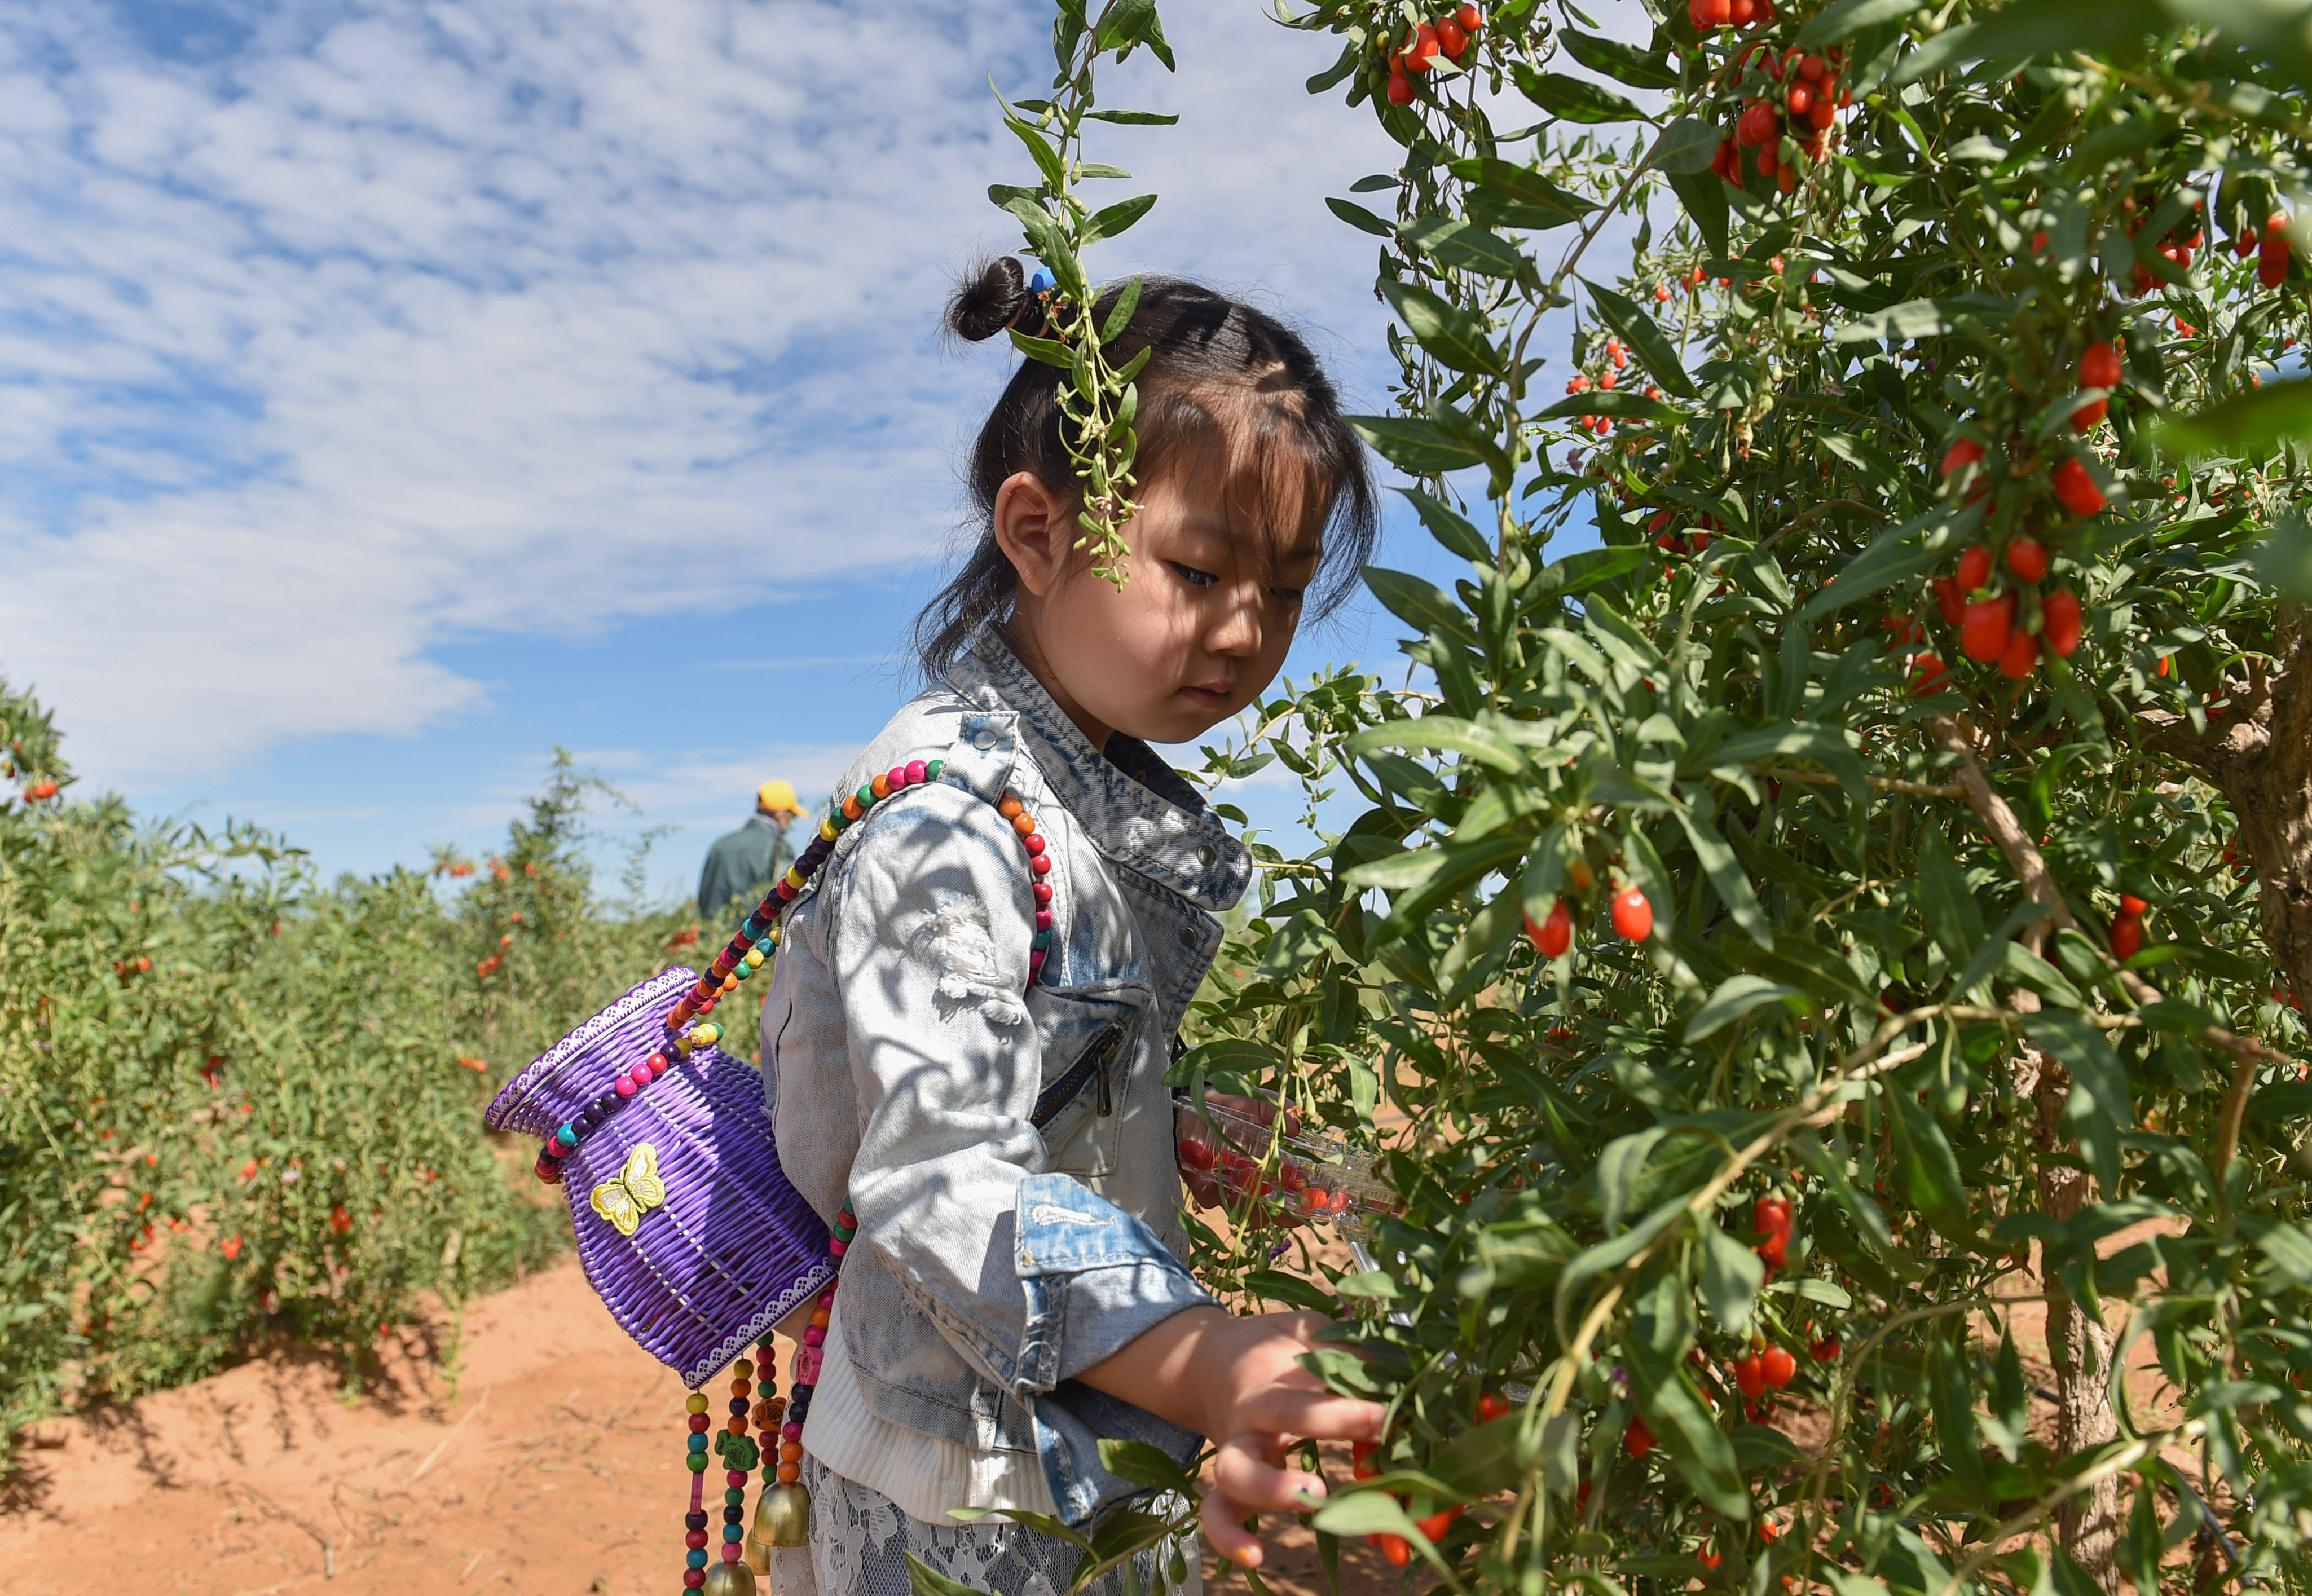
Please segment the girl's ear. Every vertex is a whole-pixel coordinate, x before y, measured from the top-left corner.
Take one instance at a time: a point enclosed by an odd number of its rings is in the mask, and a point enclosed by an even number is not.
[[[1007,478],[998,491],[993,519],[994,536],[1017,573],[1021,589],[1038,598],[1049,596],[1065,574],[1074,539],[1074,511],[1072,503],[1060,501],[1032,472],[1019,472]]]

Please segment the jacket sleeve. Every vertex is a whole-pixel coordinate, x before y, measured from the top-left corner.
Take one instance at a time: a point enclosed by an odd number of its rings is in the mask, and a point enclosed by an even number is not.
[[[1043,1074],[1038,1034],[1025,1003],[1034,910],[1026,857],[1010,826],[983,798],[935,783],[869,815],[841,874],[828,962],[846,1016],[849,1062],[863,1117],[862,1141],[849,1177],[857,1239],[889,1262],[912,1299],[960,1356],[1023,1399],[1050,1391],[1183,1308],[1212,1301],[1146,1226],[1068,1177],[1045,1174],[1043,1138],[1029,1121]],[[1039,1248],[1020,1255],[1023,1199],[1044,1221],[1030,1231],[1095,1221],[1106,1244],[1047,1258]],[[1052,1182],[1064,1183],[1066,1217],[1057,1216]]]

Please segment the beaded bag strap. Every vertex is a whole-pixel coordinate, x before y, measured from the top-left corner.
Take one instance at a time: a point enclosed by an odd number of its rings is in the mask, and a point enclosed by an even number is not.
[[[707,1397],[696,1392],[688,1399],[687,1466],[692,1477],[682,1588],[711,1596],[755,1596],[754,1574],[768,1572],[773,1550],[804,1547],[809,1541],[810,1499],[799,1478],[802,1430],[819,1377],[836,1285],[831,1281],[819,1294],[794,1357],[791,1399],[775,1396],[775,1343],[767,1332],[758,1346],[758,1364],[742,1359],[733,1365],[728,1419],[722,1434],[710,1444]],[[574,1120],[558,1127],[545,1141],[533,1172],[544,1182],[560,1183],[563,1163],[583,1139],[642,1090],[693,1051],[720,1041],[721,1029],[704,1017],[766,964],[766,948],[778,946],[783,914],[822,868],[842,834],[877,806],[904,790],[938,781],[945,762],[933,759],[894,767],[830,806],[818,834],[742,922],[723,950],[662,1017],[667,1042]],[[1048,845],[1019,797],[1006,789],[996,807],[1024,850],[1036,907],[1029,985],[1040,979],[1055,933]],[[726,1465],[720,1562],[710,1560],[704,1492],[710,1445]],[[775,1483],[766,1478],[749,1532],[740,1527],[749,1472],[768,1461],[748,1431],[779,1434]],[[829,1234],[828,1250],[837,1269],[856,1232],[856,1219],[847,1201]],[[751,1378],[760,1372],[760,1397],[750,1405]]]

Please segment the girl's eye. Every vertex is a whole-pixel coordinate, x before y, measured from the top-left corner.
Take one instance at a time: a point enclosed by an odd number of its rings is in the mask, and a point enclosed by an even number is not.
[[[1305,589],[1297,588],[1271,588],[1272,596],[1287,606],[1298,606],[1303,600]]]
[[[1219,580],[1215,574],[1174,562],[1172,567],[1190,586],[1202,588],[1213,586]]]

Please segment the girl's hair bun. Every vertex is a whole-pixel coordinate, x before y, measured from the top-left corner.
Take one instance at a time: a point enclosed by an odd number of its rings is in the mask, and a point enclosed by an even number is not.
[[[1012,325],[1029,299],[1025,275],[1018,259],[1008,255],[991,258],[959,285],[949,304],[945,321],[950,332],[965,341],[978,342],[996,336]]]

